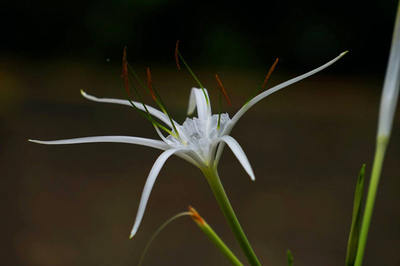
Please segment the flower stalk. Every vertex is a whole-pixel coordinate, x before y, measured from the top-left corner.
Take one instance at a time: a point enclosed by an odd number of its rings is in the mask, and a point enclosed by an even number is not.
[[[246,236],[241,226],[231,205],[221,182],[218,173],[216,169],[207,169],[202,171],[203,172],[207,180],[224,215],[235,236],[247,259],[252,266],[259,266],[261,265]]]
[[[215,232],[207,223],[197,212],[195,209],[190,206],[189,207],[189,212],[191,217],[201,230],[211,241],[227,258],[231,263],[232,265],[239,266],[243,266],[243,265],[239,260],[225,244],[219,237]]]
[[[360,266],[362,265],[370,225],[376,197],[378,187],[386,150],[389,141],[399,93],[400,75],[400,3],[398,6],[393,35],[392,42],[386,74],[383,89],[381,100],[377,138],[374,162],[368,191],[366,203],[361,230],[355,265]]]

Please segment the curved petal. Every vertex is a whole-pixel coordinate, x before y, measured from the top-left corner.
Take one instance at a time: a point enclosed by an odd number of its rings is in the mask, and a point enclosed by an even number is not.
[[[220,143],[217,149],[217,151],[215,157],[215,166],[217,167],[219,163],[220,159],[222,155],[223,150],[225,146],[225,143]]]
[[[252,180],[255,181],[255,176],[253,172],[252,168],[243,150],[235,139],[230,136],[225,135],[219,138],[217,138],[213,144],[215,148],[217,143],[222,142],[226,143],[230,148],[241,164]]]
[[[208,99],[209,99],[208,93],[206,89],[204,89],[204,93],[202,89],[194,88],[192,88],[191,93],[189,98],[188,115],[191,115],[194,111],[197,105],[197,108],[198,118],[202,120],[206,120],[210,115],[211,117],[211,104],[207,104],[207,101],[204,94],[205,91],[205,93]]]
[[[171,149],[164,152],[158,157],[151,170],[148,177],[143,190],[138,210],[132,231],[131,230],[130,238],[132,238],[136,233],[139,227],[143,217],[147,204],[148,200],[154,184],[161,169],[168,158],[175,153],[178,153],[183,151],[181,150],[175,149]]]
[[[195,166],[200,169],[207,167],[207,166],[204,161],[200,158],[198,154],[192,150],[186,149],[188,150],[181,150],[181,152],[176,154],[175,155],[187,161]]]
[[[49,145],[59,145],[70,144],[91,143],[99,143],[103,142],[122,143],[134,144],[151,147],[156,149],[165,150],[170,149],[169,145],[162,141],[138,137],[122,136],[97,136],[95,137],[88,137],[68,139],[61,140],[47,141],[35,140],[29,139],[28,141],[35,143]]]
[[[224,134],[228,135],[229,134],[236,123],[246,111],[250,109],[250,108],[261,100],[273,93],[281,89],[293,84],[314,74],[328,67],[334,63],[347,53],[347,51],[342,53],[338,56],[332,60],[321,66],[309,72],[297,77],[282,83],[276,86],[271,88],[264,92],[256,96],[241,108],[235,115],[232,119],[230,123],[225,129]]]
[[[97,102],[108,103],[112,103],[124,105],[128,106],[132,106],[130,102],[127,100],[116,99],[106,98],[98,98],[94,96],[88,94],[82,90],[81,91],[82,96],[89,100]],[[159,119],[171,128],[172,128],[171,122],[170,121],[168,117],[162,112],[148,105],[146,105],[147,108],[150,114],[155,117]],[[138,102],[132,101],[133,104],[139,109],[143,111],[145,111],[143,104]],[[173,122],[177,124],[175,121]]]

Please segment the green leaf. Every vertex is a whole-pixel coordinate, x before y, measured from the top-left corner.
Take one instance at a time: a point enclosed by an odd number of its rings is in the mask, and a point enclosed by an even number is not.
[[[287,250],[287,265],[289,266],[293,266],[293,257],[290,251],[291,250]]]
[[[355,192],[352,219],[350,233],[348,242],[346,261],[346,266],[353,266],[355,263],[359,241],[360,232],[361,228],[362,216],[362,206],[363,198],[365,170],[365,163],[360,170],[358,178]]]

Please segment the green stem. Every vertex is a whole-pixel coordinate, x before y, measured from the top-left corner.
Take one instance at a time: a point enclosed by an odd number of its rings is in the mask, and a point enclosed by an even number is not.
[[[219,205],[238,242],[251,266],[261,266],[261,265],[250,244],[237,218],[231,205],[221,182],[218,174],[216,169],[207,169],[202,171],[207,179]]]
[[[239,266],[243,266],[243,265],[239,260],[233,253],[225,244],[215,232],[199,214],[193,209],[191,211],[191,207],[188,208],[191,212],[190,214],[192,218],[202,231],[211,241],[226,257],[231,263],[232,265]]]
[[[389,138],[385,136],[380,136],[377,140],[377,144],[370,182],[368,192],[364,213],[360,235],[359,243],[356,257],[355,266],[361,266],[362,264],[365,250],[368,234],[372,216],[375,201],[380,178],[382,166],[383,164],[385,153]]]

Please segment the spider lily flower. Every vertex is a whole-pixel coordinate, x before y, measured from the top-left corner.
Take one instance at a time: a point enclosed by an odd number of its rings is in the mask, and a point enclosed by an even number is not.
[[[216,169],[225,144],[230,148],[252,180],[256,180],[251,166],[243,150],[235,139],[229,135],[235,125],[243,115],[247,111],[258,102],[273,93],[281,89],[308,77],[326,68],[341,58],[347,52],[344,52],[332,60],[318,68],[307,73],[292,79],[261,93],[249,101],[230,119],[227,113],[221,114],[218,128],[219,115],[213,115],[207,90],[205,89],[192,88],[189,100],[188,115],[192,115],[197,108],[197,117],[189,118],[181,125],[171,119],[164,113],[152,107],[138,102],[116,99],[98,98],[81,91],[82,95],[88,99],[97,102],[120,104],[130,106],[133,104],[139,109],[144,111],[146,106],[149,113],[154,117],[158,119],[170,128],[172,132],[177,134],[165,136],[155,127],[159,135],[162,140],[158,140],[128,136],[100,136],[51,141],[28,140],[35,143],[51,145],[108,142],[134,144],[146,146],[158,149],[163,151],[154,164],[147,178],[141,198],[137,214],[130,237],[132,238],[136,233],[143,217],[148,200],[154,184],[159,173],[162,167],[168,158],[173,155],[178,156],[199,168],[204,173],[207,171],[215,171]]]

